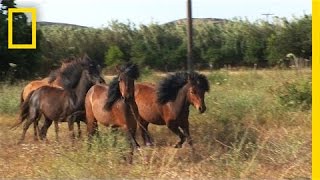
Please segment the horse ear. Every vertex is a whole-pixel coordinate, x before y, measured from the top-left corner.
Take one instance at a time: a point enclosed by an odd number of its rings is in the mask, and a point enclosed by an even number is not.
[[[191,83],[191,76],[192,75],[188,74],[187,79],[188,83]]]
[[[118,73],[122,72],[121,71],[120,65],[116,65],[115,68],[117,72]]]

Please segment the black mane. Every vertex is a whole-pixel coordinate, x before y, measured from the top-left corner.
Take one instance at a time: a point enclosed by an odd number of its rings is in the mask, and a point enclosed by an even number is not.
[[[185,72],[177,72],[177,73],[170,75],[161,81],[158,86],[157,91],[157,102],[161,104],[163,104],[169,101],[173,101],[175,100],[179,90],[190,80],[192,85],[198,86],[201,90],[205,91],[209,91],[209,83],[206,77],[206,76],[203,75],[196,72],[189,73]]]
[[[110,110],[115,102],[121,98],[121,96],[119,84],[119,75],[117,77],[113,78],[109,85],[108,95],[107,96],[108,98],[106,103],[104,107],[106,110]],[[138,66],[136,64],[128,63],[119,68],[120,73],[119,74],[123,74],[124,72],[124,75],[129,77],[135,80],[139,78],[140,74]]]
[[[136,80],[140,77],[140,73],[139,69],[137,65],[132,63],[128,63],[123,65],[118,69],[120,70],[120,74],[123,73],[125,73],[125,75],[135,80]]]
[[[69,64],[65,69],[60,72],[60,75],[62,83],[62,87],[65,89],[73,89],[77,84],[81,76],[81,74],[84,69],[82,65],[80,64]]]
[[[104,107],[106,110],[110,110],[112,106],[117,100],[121,98],[121,96],[119,84],[118,77],[114,77],[110,83],[109,86],[108,94],[107,97],[108,95],[107,101]]]
[[[58,69],[54,69],[56,70],[52,70],[48,76],[48,82],[49,84],[53,83],[56,79],[60,72],[60,70]]]
[[[79,79],[84,68],[90,68],[90,66],[98,66],[95,62],[91,60],[89,56],[85,54],[80,58],[70,57],[62,60],[63,63],[66,63],[66,67],[64,68],[61,67],[57,69],[51,71],[49,75],[48,76],[48,81],[49,83],[53,83],[59,75],[60,76],[61,76],[62,85],[64,89],[68,89],[73,88],[76,86]],[[92,69],[96,68],[98,67],[92,67],[94,68]]]

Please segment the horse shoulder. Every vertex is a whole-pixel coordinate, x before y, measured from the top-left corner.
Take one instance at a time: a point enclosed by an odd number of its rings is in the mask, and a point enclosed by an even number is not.
[[[172,102],[168,102],[166,103],[160,107],[163,120],[168,124],[168,122],[172,121],[176,121],[178,118],[178,114],[174,111],[175,109],[174,104]]]

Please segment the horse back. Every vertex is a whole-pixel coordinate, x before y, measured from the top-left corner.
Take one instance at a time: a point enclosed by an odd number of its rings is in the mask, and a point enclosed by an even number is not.
[[[31,92],[38,89],[39,88],[43,86],[48,85],[48,82],[43,80],[34,80],[36,81],[32,81],[25,86],[22,93],[22,99],[25,100],[29,94]]]
[[[139,113],[143,120],[144,120],[151,123],[160,125],[164,125],[165,123],[162,117],[161,107],[157,102],[157,98],[156,89],[155,85],[151,84],[145,84],[137,83],[135,87],[135,100],[138,107],[138,109]]]

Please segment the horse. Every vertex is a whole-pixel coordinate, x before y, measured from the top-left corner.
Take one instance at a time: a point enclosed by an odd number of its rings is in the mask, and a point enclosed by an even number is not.
[[[149,123],[160,125],[165,125],[175,134],[181,139],[173,146],[176,148],[181,148],[186,139],[193,150],[193,145],[189,130],[189,106],[192,105],[201,113],[206,112],[206,107],[204,99],[205,92],[209,92],[209,82],[205,76],[196,72],[186,73],[188,72],[178,72],[167,77],[160,82],[158,86],[151,84],[144,84],[140,83],[135,85],[135,97],[139,112],[142,119],[141,124],[142,125],[141,134],[145,145],[149,146],[153,145],[151,138],[147,133]]]
[[[16,126],[24,122],[25,119],[29,119],[25,123],[23,128],[23,132],[19,142],[20,143],[24,140],[26,132],[32,122],[37,125],[40,118],[43,113],[45,120],[44,124],[41,129],[40,134],[40,138],[42,139],[46,138],[46,134],[47,130],[54,120],[56,127],[56,137],[58,140],[58,122],[68,119],[69,131],[73,130],[73,121],[69,120],[69,117],[78,112],[84,109],[84,99],[87,92],[91,86],[97,83],[101,82],[100,72],[95,62],[90,60],[89,66],[85,66],[81,64],[75,64],[68,66],[62,74],[62,80],[63,88],[58,88],[50,86],[45,86],[41,87],[29,94],[29,95],[22,105],[18,123]],[[70,71],[74,74],[69,77]]]
[[[32,81],[24,87],[21,93],[20,103],[20,107],[21,107],[25,99],[27,98],[30,93],[44,86],[50,86],[63,89],[63,83],[67,84],[66,77],[69,78],[69,76],[75,76],[79,77],[79,71],[75,68],[69,68],[71,67],[79,65],[83,66],[87,66],[89,65],[91,60],[90,59],[87,55],[85,55],[81,58],[76,59],[74,58],[70,58],[63,60],[60,68],[52,71],[50,72],[49,76],[41,80],[38,80]],[[78,121],[75,122],[77,122],[78,130],[78,136],[80,137],[81,133],[80,124],[80,120],[85,121],[85,118],[81,118],[80,114],[78,117],[80,117]],[[39,131],[38,124],[38,120],[34,125],[34,135],[35,133],[34,139],[36,140],[38,139],[37,135],[37,131]],[[74,120],[77,116],[73,116]]]
[[[31,92],[43,86],[50,86],[63,88],[62,87],[61,73],[63,73],[66,68],[71,65],[76,64],[88,65],[89,61],[87,60],[89,59],[86,54],[84,57],[85,58],[71,59],[66,59],[62,61],[61,67],[57,69],[50,72],[49,76],[45,78],[40,80],[36,80],[32,81],[26,85],[23,89],[21,93],[20,104],[22,105],[23,102]]]
[[[119,71],[119,75],[112,80],[109,85],[95,85],[91,87],[86,96],[85,101],[85,105],[87,124],[87,131],[90,144],[93,136],[97,133],[98,123],[99,123],[107,127],[110,126],[113,128],[121,128],[126,132],[128,139],[130,143],[131,151],[131,156],[135,148],[140,146],[135,139],[135,135],[137,127],[137,122],[140,118],[135,100],[134,93],[134,81],[140,76],[139,71],[137,65],[129,63],[121,67]],[[89,143],[89,147],[91,146]]]

